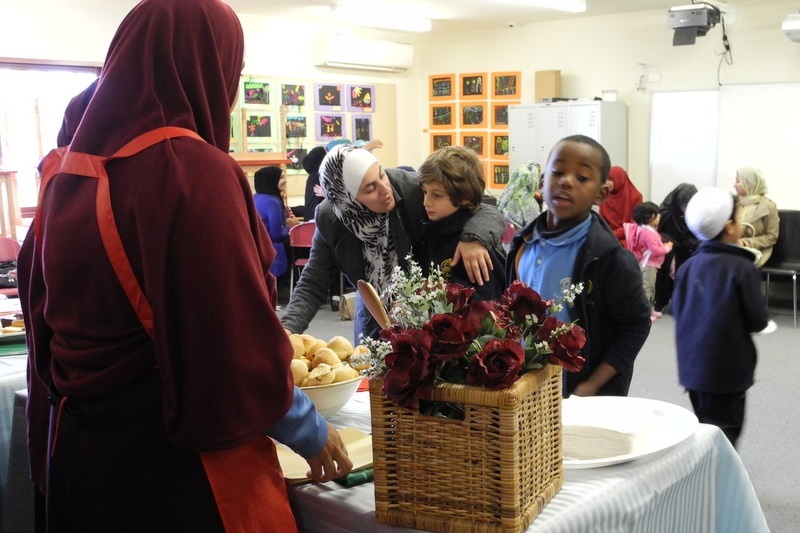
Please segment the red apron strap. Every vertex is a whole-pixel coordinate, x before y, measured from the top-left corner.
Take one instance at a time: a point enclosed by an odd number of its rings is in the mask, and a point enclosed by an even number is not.
[[[153,336],[153,314],[152,309],[139,284],[124,248],[116,223],[111,204],[109,180],[105,168],[107,161],[131,156],[164,140],[184,136],[204,141],[197,133],[187,129],[175,127],[162,127],[138,136],[108,158],[82,153],[70,152],[67,147],[51,151],[45,159],[43,165],[41,189],[34,222],[37,254],[41,251],[41,212],[45,192],[53,177],[58,173],[69,173],[98,179],[96,202],[96,214],[102,242],[112,266],[122,286],[142,325],[149,335]]]

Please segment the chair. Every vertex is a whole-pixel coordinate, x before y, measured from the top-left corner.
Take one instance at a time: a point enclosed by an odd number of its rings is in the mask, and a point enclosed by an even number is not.
[[[17,240],[7,237],[0,237],[0,262],[7,261],[16,260],[21,247],[19,242]],[[0,294],[10,297],[18,297],[18,288],[0,288]]]
[[[291,248],[292,262],[290,269],[290,298],[295,284],[295,274],[297,271],[297,277],[308,261],[308,257],[298,257],[298,250],[305,250],[310,251],[316,226],[314,221],[309,221],[297,225],[290,228],[289,233],[290,244]]]
[[[762,268],[762,272],[766,275],[766,292],[767,304],[769,300],[771,276],[791,276],[793,289],[793,309],[794,327],[797,328],[797,276],[800,269],[800,211],[788,211],[780,210],[778,214],[780,219],[779,228],[779,235],[771,256]]]

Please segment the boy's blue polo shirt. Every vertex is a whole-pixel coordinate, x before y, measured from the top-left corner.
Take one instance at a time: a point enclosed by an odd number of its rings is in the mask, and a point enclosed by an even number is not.
[[[588,235],[591,224],[591,215],[585,220],[574,227],[560,232],[546,232],[543,219],[534,225],[532,234],[525,238],[526,245],[522,250],[518,268],[517,277],[539,293],[544,300],[557,300],[561,298],[564,290],[568,290],[572,282],[571,277],[578,254]],[[566,304],[556,316],[559,320],[566,322],[575,320]]]

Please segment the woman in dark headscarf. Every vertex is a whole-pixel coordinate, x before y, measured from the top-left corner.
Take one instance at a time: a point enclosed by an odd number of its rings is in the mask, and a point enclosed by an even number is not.
[[[609,180],[613,182],[613,188],[606,199],[599,207],[600,213],[624,247],[625,244],[623,223],[633,222],[632,214],[634,207],[643,201],[643,197],[630,179],[627,173],[622,167],[612,166],[609,173]]]
[[[319,171],[320,166],[327,152],[324,147],[319,146],[312,149],[303,159],[301,163],[308,176],[306,183],[304,201],[305,205],[304,210],[304,221],[309,221],[314,219],[317,206],[321,203],[324,197],[317,194],[314,188],[320,186]]]
[[[312,478],[325,481],[346,474],[351,466],[337,433],[324,422],[306,396],[294,388],[289,368],[293,351],[275,312],[275,281],[269,270],[275,253],[254,207],[249,185],[240,167],[228,155],[230,111],[239,86],[244,44],[242,29],[233,11],[219,0],[143,0],[126,16],[112,41],[98,84],[68,151],[54,171],[43,174],[43,197],[19,257],[20,295],[28,333],[30,390],[46,389],[51,398],[50,452],[43,458],[40,442],[29,442],[33,478],[41,483],[45,466],[48,531],[296,531],[271,434],[290,445],[310,462]],[[47,428],[30,427],[42,423],[42,402],[28,402],[29,439],[41,439]]]
[[[697,186],[687,183],[682,183],[667,195],[659,207],[659,213],[661,217],[658,228],[664,242],[673,242],[673,250],[666,255],[663,265],[657,272],[654,304],[654,311],[660,313],[670,300],[672,295],[674,279],[674,274],[679,266],[683,264],[696,250],[700,242],[688,228],[685,221],[684,212],[689,201],[697,191]]]
[[[268,166],[260,169],[254,173],[254,186],[255,190],[254,199],[255,207],[267,230],[276,253],[275,259],[270,268],[270,272],[277,278],[285,275],[288,270],[287,248],[289,247],[288,238],[289,229],[299,223],[296,218],[287,216],[287,211],[283,199],[286,188],[286,180],[283,169],[276,166]]]

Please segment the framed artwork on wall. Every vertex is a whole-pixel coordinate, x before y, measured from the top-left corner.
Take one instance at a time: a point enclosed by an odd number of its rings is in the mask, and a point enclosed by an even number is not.
[[[487,99],[487,89],[486,87],[487,73],[470,73],[468,74],[461,74],[459,77],[459,93],[460,99],[483,100]]]
[[[509,137],[507,133],[492,133],[492,145],[490,157],[494,159],[508,160],[509,154]]]
[[[506,162],[491,162],[491,169],[489,177],[489,188],[505,188],[509,179],[509,164]]]
[[[449,103],[430,104],[430,123],[429,127],[432,129],[452,129],[456,127],[455,115],[454,110],[455,104]]]
[[[281,84],[281,105],[301,107],[305,105],[305,84]]]
[[[371,85],[348,85],[347,110],[351,112],[370,113],[375,111],[375,86]]]
[[[334,114],[322,113],[317,115],[315,123],[317,132],[316,139],[319,142],[325,142],[346,137],[345,118],[344,114]]]
[[[461,140],[461,145],[476,152],[479,157],[487,157],[486,142],[486,133],[470,132],[462,135]]]
[[[453,146],[454,142],[454,133],[451,132],[447,133],[440,133],[439,132],[431,134],[431,152],[435,151],[448,146]]]
[[[344,111],[344,84],[315,84],[315,107],[317,111]]]
[[[500,72],[492,74],[492,99],[519,99],[521,92],[521,73],[518,71],[514,72]]]
[[[266,113],[260,113],[255,110],[243,110],[246,118],[245,132],[248,143],[259,142],[270,142],[276,140],[277,133],[275,115]]]
[[[301,164],[302,160],[306,155],[308,150],[306,148],[298,147],[287,147],[286,152],[286,159],[289,159],[291,162],[286,166],[287,170],[302,170],[302,166]]]
[[[285,131],[287,139],[299,139],[307,137],[307,120],[305,116],[293,115],[288,115],[286,118]]]
[[[269,144],[271,145],[265,145],[249,146],[247,151],[253,153],[271,153],[279,151],[279,147],[276,145]]]
[[[369,142],[372,138],[372,123],[373,115],[367,114],[352,114],[352,139],[354,142],[359,141]]]
[[[463,128],[486,128],[487,123],[486,108],[487,107],[485,102],[471,102],[460,104],[460,126]]]
[[[261,106],[270,107],[274,105],[271,95],[271,85],[269,82],[259,81],[255,81],[251,79],[243,82],[243,104],[249,106]]]
[[[493,102],[491,105],[491,124],[492,128],[507,129],[508,125],[508,109],[510,105],[517,105],[520,103],[518,102]]]
[[[429,99],[433,101],[438,100],[453,100],[456,98],[455,83],[455,74],[441,74],[439,75],[433,75],[429,76]]]

